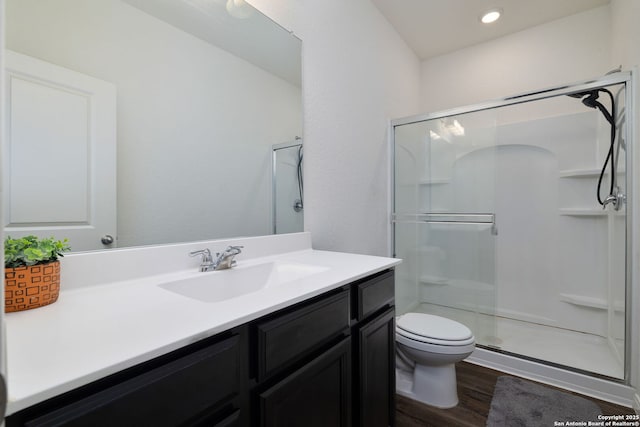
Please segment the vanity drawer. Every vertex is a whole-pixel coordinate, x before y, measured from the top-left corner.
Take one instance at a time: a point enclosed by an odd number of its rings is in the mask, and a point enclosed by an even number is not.
[[[363,281],[355,286],[356,298],[355,296],[356,304],[357,320],[360,321],[374,313],[382,307],[394,305],[394,271],[390,270],[378,274]]]
[[[94,426],[138,425],[169,426],[183,425],[193,419],[194,415],[214,410],[217,405],[233,408],[228,402],[239,395],[241,386],[241,356],[238,336],[234,336],[93,394],[41,416],[27,421],[24,425],[28,427],[61,426]]]
[[[349,291],[345,290],[337,294],[304,306],[265,322],[259,323],[257,327],[258,361],[258,377],[260,381],[289,366],[293,363],[307,356],[316,349],[336,337],[348,332],[350,316],[350,304]]]

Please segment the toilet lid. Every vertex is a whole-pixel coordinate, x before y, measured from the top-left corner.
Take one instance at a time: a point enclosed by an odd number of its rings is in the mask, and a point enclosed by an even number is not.
[[[401,316],[397,319],[397,327],[412,334],[433,339],[447,341],[460,341],[467,340],[473,337],[471,330],[462,324],[452,320],[438,316],[420,313],[408,313]]]

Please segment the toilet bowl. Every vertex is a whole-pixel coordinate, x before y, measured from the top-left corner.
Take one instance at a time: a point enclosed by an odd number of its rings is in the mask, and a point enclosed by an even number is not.
[[[396,318],[396,377],[397,393],[418,401],[441,408],[450,408],[458,404],[455,364],[464,359],[472,353],[475,347],[475,339],[469,328],[455,321],[438,316],[420,313],[408,313]]]

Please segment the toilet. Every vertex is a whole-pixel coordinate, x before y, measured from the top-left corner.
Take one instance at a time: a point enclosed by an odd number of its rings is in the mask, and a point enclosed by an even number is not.
[[[451,408],[458,404],[456,376],[454,364],[464,359],[472,353],[475,347],[475,339],[469,328],[458,322],[438,316],[420,313],[407,313],[396,318],[396,383],[397,393],[433,406],[441,408]]]

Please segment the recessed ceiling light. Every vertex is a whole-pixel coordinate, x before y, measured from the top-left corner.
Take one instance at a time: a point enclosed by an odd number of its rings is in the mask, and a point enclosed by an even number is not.
[[[502,9],[496,8],[490,10],[486,12],[480,17],[480,21],[483,23],[487,24],[492,23],[498,20],[500,17],[502,13]]]

